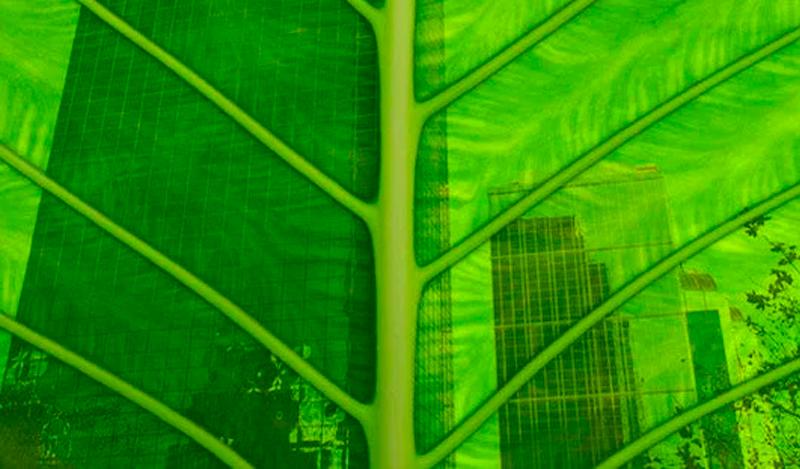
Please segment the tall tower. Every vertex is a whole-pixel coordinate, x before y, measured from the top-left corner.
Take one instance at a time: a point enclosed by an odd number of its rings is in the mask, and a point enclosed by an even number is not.
[[[664,177],[654,165],[631,167],[609,163],[602,165],[552,196],[492,238],[492,292],[494,300],[495,342],[498,384],[502,384],[546,346],[628,281],[673,250]],[[533,381],[500,410],[499,438],[504,468],[587,467],[603,459],[621,445],[696,400],[688,334],[677,277],[668,274],[597,325],[537,374]],[[489,200],[495,212],[528,192],[529,188],[514,185],[490,191]],[[675,453],[669,445],[654,449],[658,458],[667,462]],[[672,360],[659,359],[667,350]]]
[[[87,10],[81,9],[48,168],[48,175],[225,294],[345,389],[361,399],[369,399],[373,380],[373,298],[371,250],[365,227],[315,189],[184,81]],[[259,467],[294,462],[296,467],[358,467],[367,455],[356,425],[290,373],[213,307],[52,197],[42,197],[17,319],[121,376],[201,424]],[[346,2],[336,0],[236,1],[194,0],[162,2],[126,0],[107,3],[112,11],[187,65],[344,186],[363,197],[371,197],[377,178],[377,62],[371,29]],[[44,359],[16,340],[10,347],[11,366],[5,373],[2,399],[18,387],[46,404],[42,421],[29,422],[32,452],[78,467],[158,467],[215,464],[203,449],[147,413],[54,360]],[[55,427],[68,429],[54,436]]]
[[[636,424],[633,378],[627,323],[623,321],[606,321],[591,331],[540,373],[500,411],[500,430],[503,467],[510,468],[586,467],[596,463],[623,442]],[[492,264],[498,382],[505,382],[532,357],[608,296],[608,281],[605,266],[591,260],[574,217],[536,217],[517,220],[492,239]]]

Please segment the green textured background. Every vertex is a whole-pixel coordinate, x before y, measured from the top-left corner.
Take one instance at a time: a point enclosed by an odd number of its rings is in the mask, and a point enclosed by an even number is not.
[[[356,397],[368,401],[374,390],[374,287],[371,245],[366,227],[289,168],[183,81],[90,13],[67,0],[0,0],[0,139],[80,197],[217,288]],[[229,321],[168,276],[50,196],[43,195],[6,166],[0,164],[0,310],[110,370],[197,421],[259,467],[365,467],[367,446],[357,425],[264,353]],[[503,208],[666,100],[800,24],[800,2],[793,0],[602,0],[425,124],[417,167],[415,228],[418,258],[425,263],[471,233]],[[614,292],[676,248],[760,200],[800,181],[800,45],[794,43],[729,79],[636,136],[524,218],[575,217],[591,259],[607,268],[609,292]],[[343,0],[113,0],[106,6],[197,72],[344,187],[367,200],[376,197],[379,147],[377,51],[368,24]],[[772,214],[759,240],[737,231],[635,297],[603,324],[627,324],[633,386],[634,425],[624,431],[624,443],[709,394],[698,382],[696,342],[721,336],[730,386],[795,353],[800,331],[781,323],[764,338],[752,328],[771,319],[747,301],[747,291],[766,288],[779,258],[765,239],[798,244],[800,202],[793,202]],[[51,464],[67,467],[207,467],[216,465],[199,447],[148,414],[68,368],[0,332],[0,465]],[[498,373],[495,315],[499,291],[489,242],[427,287],[420,310],[415,418],[418,447],[428,449],[503,383]],[[419,97],[432,96],[567,4],[563,1],[422,0],[417,3],[416,84]],[[758,410],[736,409],[743,457],[732,467],[800,466],[799,420],[767,403]],[[726,447],[714,446],[708,420],[672,437],[631,464],[635,467],[715,467]],[[507,443],[501,419],[493,418],[441,466],[464,468],[511,467],[507,455],[526,450]],[[718,310],[722,332],[692,330],[686,312]],[[704,296],[681,285],[685,273],[711,274],[717,286]],[[547,467],[587,467],[609,454],[560,458],[555,451]],[[531,387],[547,388],[574,356],[549,364]],[[522,280],[504,291],[519,296],[526,314],[535,311]],[[604,431],[579,423],[554,425],[554,434]],[[568,282],[554,286],[556,306],[577,298]],[[776,391],[761,397],[799,407],[795,393]],[[263,399],[252,394],[269,388],[276,372],[285,387]],[[546,395],[563,411],[575,396]],[[531,358],[542,344],[533,342],[515,353]],[[629,183],[643,174],[656,174],[651,182]],[[289,445],[289,432],[306,444]]]

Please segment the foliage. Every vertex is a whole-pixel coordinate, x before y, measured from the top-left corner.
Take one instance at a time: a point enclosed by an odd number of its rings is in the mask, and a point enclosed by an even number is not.
[[[259,448],[258,452],[250,453],[250,458],[258,467],[276,467],[287,464],[299,469],[317,467],[320,461],[328,461],[322,467],[342,465],[341,447],[350,444],[348,432],[355,423],[346,418],[341,410],[327,400],[276,357],[246,343],[220,343],[209,351],[204,361],[212,366],[208,381],[201,386],[202,390],[192,395],[192,403],[185,411],[187,416],[218,432],[219,438],[235,449]],[[173,449],[170,459],[172,467],[182,467],[190,462],[203,459],[198,447],[179,445]],[[303,345],[296,351],[306,358],[313,351],[309,346]],[[221,407],[220,402],[230,401],[231,405]]]
[[[760,217],[745,225],[745,232],[752,239],[765,245],[774,256],[774,266],[768,270],[764,283],[746,292],[746,300],[757,312],[745,318],[747,326],[758,340],[758,344],[748,355],[747,367],[757,371],[767,370],[798,356],[800,352],[800,343],[792,338],[799,337],[798,316],[800,312],[800,289],[796,281],[800,272],[798,268],[798,246],[789,240],[775,240],[769,234],[768,217]],[[763,416],[769,429],[765,438],[767,445],[777,453],[773,461],[776,467],[793,467],[800,463],[800,442],[797,431],[800,427],[800,381],[794,376],[778,386],[772,386],[744,399],[737,406],[745,414],[753,413]],[[751,455],[753,463],[764,464],[770,457],[756,453]]]
[[[70,467],[60,462],[69,460],[71,453],[71,421],[75,418],[48,400],[40,396],[37,382],[45,372],[47,357],[40,352],[23,348],[14,355],[6,372],[5,381],[6,385],[0,395],[0,467]]]

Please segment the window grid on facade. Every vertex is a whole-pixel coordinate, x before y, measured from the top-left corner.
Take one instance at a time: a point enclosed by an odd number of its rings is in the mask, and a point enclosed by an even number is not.
[[[635,422],[635,404],[633,394],[630,352],[627,348],[627,322],[616,320],[601,323],[543,369],[500,410],[500,432],[503,466],[508,468],[531,467],[583,467],[597,462],[622,443]],[[499,383],[507,381],[532,358],[607,296],[609,287],[604,265],[591,262],[574,217],[519,218],[497,234],[491,242],[497,366]]]

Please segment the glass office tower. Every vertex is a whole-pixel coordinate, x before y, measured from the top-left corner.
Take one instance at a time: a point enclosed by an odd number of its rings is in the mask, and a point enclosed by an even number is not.
[[[604,321],[561,355],[503,407],[500,413],[500,432],[503,468],[589,467],[622,444],[636,422],[633,375],[627,321]],[[605,265],[592,261],[574,217],[536,217],[517,220],[492,239],[492,252],[497,369],[499,382],[506,382],[535,355],[608,296],[609,287]]]
[[[589,173],[498,233],[491,241],[492,286],[497,374],[498,385],[507,381],[533,357],[617,289],[672,250],[669,208],[663,177],[654,165],[631,167],[606,164]],[[550,363],[500,411],[499,431],[501,461],[503,468],[588,467],[602,460],[627,441],[696,400],[696,394],[688,333],[677,276],[667,275],[597,325]],[[494,211],[508,205],[530,189],[518,185],[494,189],[488,196]],[[653,457],[668,462],[674,459],[674,441],[654,448]],[[658,357],[668,349],[673,360],[665,361]]]
[[[341,386],[362,399],[369,399],[374,376],[372,260],[366,228],[297,175],[228,117],[160,63],[83,8],[77,27],[47,174],[229,297]],[[52,197],[45,195],[40,205],[17,320],[88,357],[203,425],[260,468],[290,462],[297,467],[361,467],[367,456],[360,429],[211,306]],[[218,2],[213,0],[161,2],[122,0],[106,2],[110,9],[181,60],[347,188],[366,198],[373,194],[377,171],[377,78],[374,40],[367,26],[345,1]],[[205,467],[217,464],[201,448],[137,407],[15,339],[11,346],[0,395],[4,426],[16,435],[15,460],[79,467]]]

